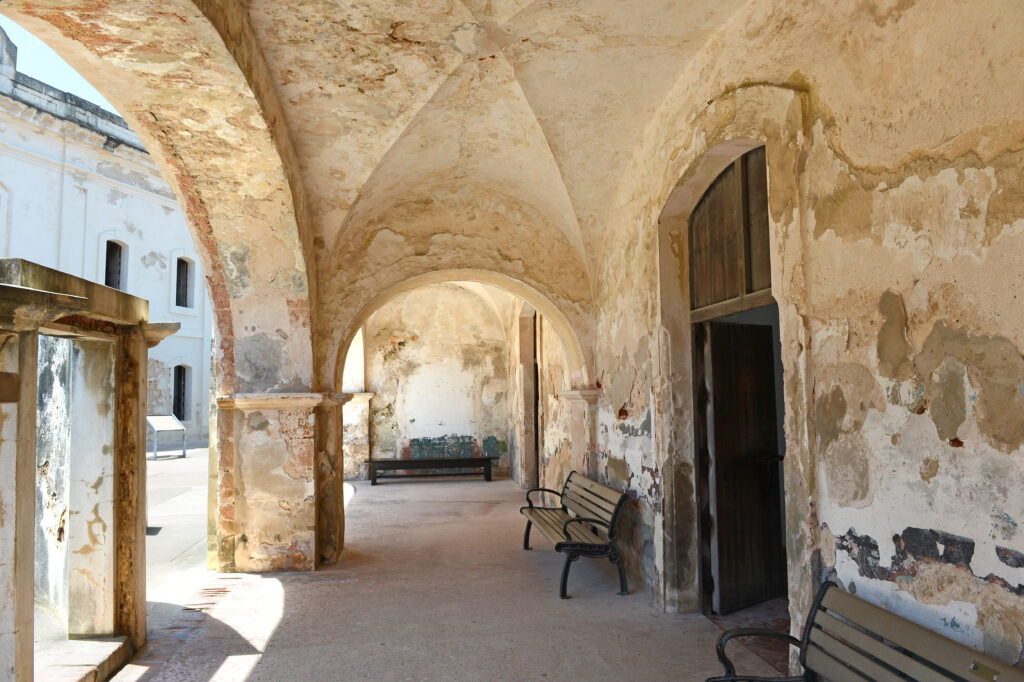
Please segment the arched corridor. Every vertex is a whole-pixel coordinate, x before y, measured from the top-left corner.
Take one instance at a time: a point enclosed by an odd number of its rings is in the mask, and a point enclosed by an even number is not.
[[[283,605],[281,625],[231,649],[271,666],[275,631],[339,651],[303,660],[344,670],[349,631],[374,626],[372,597],[409,594],[399,560],[373,573],[399,547],[442,587],[463,558],[471,574],[469,595],[418,586],[440,605],[431,627],[464,637],[475,610],[512,613],[527,591],[511,567],[488,562],[515,554],[512,483],[410,483],[383,487],[378,506],[362,487],[345,509],[346,449],[380,457],[428,452],[433,438],[492,455],[516,484],[558,486],[573,468],[626,495],[620,548],[635,598],[614,602],[624,638],[646,647],[638,608],[659,621],[721,608],[722,544],[750,540],[742,519],[762,513],[772,519],[771,585],[755,598],[784,591],[798,633],[819,585],[829,580],[879,606],[1010,664],[1024,665],[1024,272],[1024,15],[1012,0],[919,2],[888,0],[756,0],[637,2],[614,0],[362,0],[345,3],[263,0],[5,0],[0,10],[41,36],[96,85],[138,129],[186,213],[215,309],[213,450],[216,456],[213,545],[222,574],[299,572],[284,578],[239,578],[238,628],[259,587],[304,595]],[[460,362],[418,357],[396,362],[419,326],[441,340],[429,310],[451,310],[464,298],[480,339],[504,338],[502,387],[467,371],[473,343],[450,344]],[[20,681],[31,675],[16,584],[25,584],[24,566],[0,574],[0,591],[10,595],[0,627],[3,670]],[[29,472],[21,461],[0,493],[0,566],[16,567],[16,547],[31,546],[22,514]],[[759,508],[745,509],[715,483],[729,478],[713,446],[716,432],[772,446],[747,448],[736,458],[772,462],[744,480]],[[714,365],[715,323],[774,303],[776,312],[759,341],[718,339],[736,362]],[[141,537],[121,543],[123,613],[139,614]],[[449,494],[485,521],[466,546],[437,544],[461,506],[429,492]],[[13,463],[18,394],[0,401],[0,445]],[[361,384],[346,380],[346,360],[358,336],[365,354]],[[121,624],[133,650],[145,644],[144,618]],[[583,616],[583,600],[555,606],[539,600],[536,609]],[[391,528],[376,538],[360,517],[360,504]],[[382,677],[402,674],[395,661],[366,653]],[[338,620],[324,640],[313,616],[323,606]],[[700,203],[729,167],[712,213]],[[12,338],[25,332],[15,310],[1,331]],[[474,497],[476,490],[499,490],[500,510]],[[426,523],[388,516],[410,503]],[[485,636],[495,653],[511,640],[506,630]],[[514,587],[486,590],[489,571]],[[125,513],[140,510],[126,482]],[[712,296],[690,286],[703,278]]]

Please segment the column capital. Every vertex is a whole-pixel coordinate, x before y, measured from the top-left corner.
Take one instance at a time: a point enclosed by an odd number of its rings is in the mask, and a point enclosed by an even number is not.
[[[148,348],[153,348],[165,339],[179,331],[182,325],[178,322],[160,323],[156,323],[144,322],[141,326],[144,339]]]

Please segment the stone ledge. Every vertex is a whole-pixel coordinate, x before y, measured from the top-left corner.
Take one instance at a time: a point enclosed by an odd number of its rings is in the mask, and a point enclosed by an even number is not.
[[[323,393],[250,393],[248,394],[237,394],[230,396],[221,396],[216,399],[218,408],[223,409],[254,410],[267,409],[308,409],[334,402],[333,396]]]

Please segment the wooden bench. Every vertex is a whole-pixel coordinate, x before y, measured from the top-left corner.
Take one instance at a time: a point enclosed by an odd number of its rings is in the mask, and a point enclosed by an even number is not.
[[[474,476],[482,473],[485,481],[491,481],[492,457],[437,457],[435,458],[413,458],[409,459],[389,458],[372,458],[368,459],[370,481],[372,485],[377,485],[378,478],[421,477],[446,476]],[[439,471],[422,471],[426,469],[437,470],[460,469],[473,469],[478,471],[461,472]],[[387,475],[379,475],[383,471],[390,471],[395,473]]]
[[[567,578],[571,564],[581,557],[607,558],[617,567],[620,581],[620,595],[628,595],[628,590],[624,568],[616,546],[616,523],[621,509],[628,496],[591,480],[573,471],[567,479],[561,492],[544,488],[530,489],[526,496],[528,505],[520,510],[527,520],[522,547],[528,551],[531,528],[535,525],[541,533],[555,544],[555,550],[566,554],[560,585],[560,598],[566,599]],[[544,492],[559,496],[559,507],[535,507],[530,494]]]
[[[1024,672],[984,654],[980,653],[845,592],[832,583],[826,583],[818,593],[800,640],[779,631],[756,629],[735,630],[722,635],[717,646],[717,655],[725,670],[724,676],[710,678],[705,682],[792,682],[826,680],[833,682],[863,682],[868,679],[879,682],[934,681],[981,682],[985,681],[1024,682]],[[756,636],[780,639],[799,649],[804,674],[794,677],[765,677],[737,675],[734,666],[725,653],[725,646],[731,639]]]

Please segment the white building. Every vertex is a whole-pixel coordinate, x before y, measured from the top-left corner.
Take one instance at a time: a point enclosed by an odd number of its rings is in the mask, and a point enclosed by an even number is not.
[[[150,351],[148,414],[175,414],[186,425],[190,442],[208,439],[208,406],[212,325],[209,300],[194,244],[176,199],[139,140],[123,119],[71,94],[56,89],[16,71],[17,48],[0,29],[0,256],[19,257],[117,288],[150,301],[150,321],[180,322],[181,330]]]

